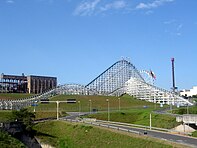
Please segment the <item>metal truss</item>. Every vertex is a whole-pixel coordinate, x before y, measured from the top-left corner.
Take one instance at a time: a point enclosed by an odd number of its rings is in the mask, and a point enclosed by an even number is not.
[[[19,109],[23,107],[29,106],[41,100],[47,99],[51,96],[59,94],[76,95],[110,95],[119,96],[126,93],[137,98],[137,99],[149,101],[155,103],[159,103],[173,105],[181,106],[188,105],[194,105],[185,99],[172,92],[163,89],[155,86],[151,83],[149,83],[147,78],[143,76],[143,71],[140,73],[132,63],[128,61],[123,59],[115,63],[110,67],[102,73],[87,85],[73,84],[67,84],[59,86],[54,89],[50,90],[46,92],[32,97],[15,100],[0,100],[0,109]]]
[[[56,92],[57,88],[50,90],[45,92],[45,93],[40,94],[26,98],[23,98],[15,100],[0,100],[0,109],[13,110],[17,110],[25,107],[30,106],[36,103],[37,102],[42,101],[40,100],[45,100],[52,96],[56,95]]]
[[[64,85],[59,86],[56,90],[55,90],[57,94],[61,94],[74,95],[99,95],[97,94],[99,93],[94,90],[92,90],[88,88],[83,85],[79,84],[66,84]]]
[[[164,89],[160,88],[145,82],[135,78],[132,78],[126,82],[125,85],[125,93],[126,93],[137,98],[141,100],[143,100],[155,103],[173,105],[180,106],[193,105],[192,103],[180,96]]]
[[[96,92],[91,90],[87,88],[83,85],[77,84],[64,84],[66,85],[61,85],[44,93],[34,96],[31,97],[14,100],[0,100],[0,109],[13,110],[21,109],[21,108],[33,105],[37,102],[41,101],[48,100],[51,96],[64,94],[69,95],[97,95],[97,93]]]
[[[143,81],[144,81],[140,74],[133,64],[126,60],[121,60],[115,63],[101,74],[88,84],[85,87],[91,90],[95,90],[98,94],[99,95],[107,95],[121,93],[120,90],[120,89],[124,87],[125,83],[126,82],[132,77],[139,79]]]

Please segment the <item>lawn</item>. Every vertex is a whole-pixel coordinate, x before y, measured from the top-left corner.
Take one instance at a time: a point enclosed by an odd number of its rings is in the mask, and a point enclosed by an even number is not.
[[[152,125],[153,127],[157,127],[170,129],[180,124],[181,123],[176,122],[176,118],[173,116],[168,115],[158,114],[152,112],[152,109],[131,109],[129,110],[123,110],[119,112],[119,111],[114,112],[110,112],[110,121],[121,122],[133,124],[135,124],[149,126],[150,122],[150,114],[151,112]],[[108,120],[108,113],[106,112],[102,112],[104,113],[101,113],[89,115],[86,117],[95,118],[101,120]]]
[[[188,114],[186,113],[193,114],[197,114],[197,106],[192,106],[190,107],[181,107],[177,109],[174,109],[173,112],[175,114]]]
[[[166,142],[149,138],[145,136],[140,136],[132,134],[128,134],[117,132],[112,131],[112,130],[100,128],[82,124],[76,123],[71,123],[60,121],[51,121],[49,122],[45,122],[37,124],[34,128],[37,130],[37,137],[44,143],[49,144],[57,148],[90,148],[90,147],[95,148],[99,148],[103,147],[108,148],[122,148],[120,147],[129,148],[133,147],[148,148],[163,148],[178,147],[178,145],[170,145],[170,143],[166,143]]]
[[[0,93],[0,100],[14,100],[22,98],[26,98],[34,95],[35,94],[21,93]]]
[[[196,131],[192,133],[193,138],[194,137],[197,137],[197,131]]]
[[[72,98],[76,99],[77,103],[73,104],[61,103],[59,105],[59,117],[67,115],[66,112],[73,111],[77,112],[79,111],[84,112],[89,112],[90,110],[90,102],[91,104],[91,108],[94,109],[98,109],[98,111],[103,111],[105,112],[100,112],[97,114],[89,116],[95,118],[103,120],[107,120],[107,104],[106,99],[109,99],[110,111],[110,119],[111,121],[115,121],[136,124],[145,125],[149,126],[149,116],[152,111],[156,108],[156,109],[160,109],[159,106],[149,102],[138,100],[130,96],[126,95],[125,95],[121,97],[119,102],[118,97],[110,96],[91,96],[71,95],[60,95],[50,98],[50,100],[57,101],[65,101],[68,99]],[[47,118],[56,118],[57,114],[57,107],[56,103],[46,103],[48,104],[39,103],[38,106],[30,107],[29,110],[33,112],[35,108],[35,111],[36,119]],[[176,122],[174,117],[167,115],[152,114],[152,126],[166,128],[172,128],[174,127],[179,124]],[[9,115],[9,111],[1,111],[0,114],[0,120],[4,121],[8,119]],[[120,112],[119,109],[119,104],[120,103]],[[77,102],[80,101],[80,103]]]
[[[50,100],[55,101],[66,101],[66,100],[71,98],[76,99],[77,103],[72,104],[64,103],[60,103],[59,105],[59,109],[63,111],[79,111],[79,107],[82,112],[86,111],[86,112],[90,110],[90,102],[91,104],[91,108],[94,109],[98,109],[98,111],[103,111],[107,110],[107,104],[106,99],[108,99],[110,104],[110,109],[113,110],[118,110],[119,108],[119,102],[118,97],[110,96],[92,96],[74,95],[60,95],[50,98]],[[152,103],[144,101],[138,100],[130,96],[126,95],[120,98],[120,108],[123,109],[139,108],[140,109],[144,107],[145,106],[149,106],[147,107],[151,108],[155,107],[155,105]],[[36,108],[37,111],[42,110],[47,110],[47,111],[51,110],[56,111],[56,103],[47,103],[49,104],[43,103],[39,103],[37,107]],[[158,105],[156,106],[158,107],[160,106]],[[90,101],[91,99],[91,103]],[[79,102],[80,100],[80,104]]]
[[[59,106],[59,110],[60,116],[65,114],[65,112],[89,112],[91,106],[91,109],[96,109],[99,111],[107,111],[107,104],[106,99],[109,99],[110,109],[112,111],[119,110],[119,102],[118,97],[110,96],[94,96],[74,95],[59,95],[57,96],[51,97],[50,100],[55,101],[65,101],[68,99],[76,99],[77,103],[72,104],[64,103],[60,103]],[[130,96],[126,95],[125,95],[121,97],[120,98],[120,109],[122,110],[135,109],[140,110],[145,108],[143,107],[147,107],[152,109],[159,108],[159,105],[155,105],[154,103],[138,100]],[[28,108],[32,111],[35,109],[36,113],[36,118],[45,117],[56,117],[57,105],[56,103],[39,103],[38,106]]]
[[[7,110],[0,110],[0,122],[4,122],[9,120],[11,116],[12,112],[13,111]]]

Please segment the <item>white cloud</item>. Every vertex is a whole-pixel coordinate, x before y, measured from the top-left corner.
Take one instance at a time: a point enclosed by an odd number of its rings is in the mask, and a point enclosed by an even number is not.
[[[181,29],[183,26],[183,24],[179,24],[177,27],[177,31],[181,30]]]
[[[77,9],[75,9],[73,14],[75,15],[84,16],[89,16],[97,14],[104,14],[104,12],[112,10],[125,10],[127,8],[127,4],[126,0],[114,0],[110,2],[109,1],[101,0],[84,0],[75,8]]]
[[[173,20],[164,21],[163,23],[166,27],[166,31],[164,32],[169,33],[172,35],[181,36],[182,34],[182,32],[183,24],[179,22],[175,19],[171,19]]]
[[[100,1],[101,0],[94,0],[92,1],[86,1],[82,2],[76,9],[75,8],[74,15],[82,15],[80,16],[88,15],[92,15],[94,11],[96,8],[96,7]]]
[[[111,1],[103,0],[82,0],[81,2],[76,8],[73,13],[74,15],[85,16],[89,16],[99,14],[103,14],[108,11],[119,10],[123,10],[123,12],[131,12],[134,10],[146,9],[147,10],[145,14],[148,15],[152,14],[153,13],[152,9],[164,5],[165,3],[169,3],[174,1],[176,0],[152,0],[152,2],[148,3],[142,3],[142,2],[137,5],[133,7],[133,4],[131,4],[131,0],[109,0]]]
[[[144,13],[147,15],[150,15],[154,13],[152,12],[154,11],[150,10]]]
[[[6,0],[6,3],[12,4],[16,1],[13,0]]]
[[[168,2],[172,2],[175,0],[156,0],[151,3],[139,3],[136,7],[136,9],[151,9],[156,8]]]
[[[164,24],[168,25],[166,24],[172,24],[176,22],[176,20],[175,19],[171,19],[173,20],[164,21]]]
[[[119,0],[115,1],[111,3],[106,4],[105,6],[100,8],[101,11],[106,11],[112,9],[121,9],[126,7],[127,5],[125,1],[123,0]]]

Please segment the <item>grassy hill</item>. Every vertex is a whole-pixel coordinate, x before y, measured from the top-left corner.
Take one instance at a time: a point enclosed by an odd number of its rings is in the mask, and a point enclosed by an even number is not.
[[[99,119],[104,120],[108,120],[107,117],[107,104],[106,99],[109,99],[110,111],[110,121],[114,121],[121,122],[136,124],[145,125],[149,126],[149,115],[155,108],[159,110],[159,105],[157,105],[153,103],[148,102],[139,100],[127,95],[122,96],[120,99],[120,106],[121,110],[119,112],[119,102],[118,97],[110,96],[92,96],[72,95],[60,95],[52,97],[51,96],[50,100],[57,101],[65,101],[72,98],[76,99],[77,103],[73,104],[61,103],[59,105],[59,116],[63,116],[67,115],[66,112],[89,112],[90,110],[90,101],[88,100],[91,100],[91,108],[94,109],[98,109],[98,111],[104,111],[97,114],[93,114],[88,117],[90,117]],[[52,118],[56,118],[57,115],[56,110],[57,112],[57,107],[56,103],[46,103],[48,104],[39,103],[38,106],[28,108],[32,111],[33,111],[35,107],[36,115],[36,119],[54,117]],[[180,124],[176,122],[175,117],[174,117],[167,115],[152,114],[152,126],[166,128],[172,128]],[[0,113],[0,121],[3,121],[8,119],[10,112],[8,111],[3,111],[1,112]],[[80,103],[77,102],[80,101]]]
[[[173,113],[176,114],[187,114],[187,110],[189,114],[197,114],[197,106],[193,106],[189,107],[188,108],[186,107],[181,107],[173,110]]]
[[[99,148],[103,147],[108,148],[122,148],[120,147],[129,148],[133,147],[148,148],[164,148],[181,147],[180,145],[176,145],[162,141],[146,137],[147,136],[140,136],[133,134],[124,133],[117,131],[116,132],[112,130],[100,128],[82,124],[64,122],[62,121],[49,121],[51,122],[46,122],[40,123],[35,126],[35,129],[38,131],[37,136],[41,141],[42,142],[46,143],[58,148],[82,148],[80,147],[87,148],[93,147],[95,148]]]
[[[0,93],[0,100],[14,100],[22,98],[26,98],[34,95],[34,94],[20,93]]]
[[[119,111],[114,112],[110,112],[110,121],[121,122],[133,124],[135,124],[149,126],[150,122],[150,112],[152,116],[152,118],[151,116],[152,122],[152,126],[155,127],[165,128],[170,129],[180,124],[181,123],[176,122],[176,118],[173,116],[160,114],[156,114],[152,112],[152,109],[132,109],[128,110],[124,110],[119,112]],[[108,114],[107,112],[103,112],[103,113],[94,114],[90,115],[87,117],[94,118],[101,120],[108,120]]]
[[[91,104],[91,109],[96,109],[99,111],[107,111],[107,104],[106,99],[108,99],[109,100],[110,108],[111,111],[119,110],[119,102],[118,97],[110,96],[94,96],[74,95],[59,95],[51,98],[50,99],[50,100],[55,101],[65,101],[68,99],[72,99],[70,98],[76,99],[77,103],[73,104],[64,103],[60,103],[59,106],[60,115],[65,115],[65,112],[89,112],[90,110],[90,102]],[[136,109],[143,109],[144,107],[145,106],[152,110],[156,108],[159,108],[159,105],[155,105],[154,103],[138,100],[130,96],[126,95],[125,95],[120,98],[120,106],[121,110]],[[44,115],[45,113],[47,117],[48,115],[51,117],[56,117],[56,112],[57,104],[55,103],[39,103],[38,106],[34,107],[32,107],[29,109],[33,111],[35,107],[36,113],[36,117],[38,118],[46,116]],[[90,101],[91,99],[91,103]]]
[[[66,101],[66,100],[71,98],[76,99],[77,103],[73,104],[64,103],[60,103],[59,106],[60,110],[69,111],[79,111],[79,105],[80,107],[80,111],[85,112],[86,110],[86,112],[90,110],[90,99],[91,101],[91,108],[94,109],[98,109],[98,111],[106,111],[107,109],[107,104],[106,99],[108,99],[110,104],[110,109],[113,110],[118,110],[119,106],[119,102],[118,97],[110,96],[92,96],[74,95],[60,95],[50,98],[50,100],[57,101]],[[147,106],[150,108],[154,108],[155,106],[155,104],[149,102],[138,100],[130,96],[126,95],[120,98],[120,105],[121,109],[142,108],[145,106]],[[50,103],[46,104],[38,103],[40,104],[36,107],[37,111],[42,110],[56,110],[56,103]],[[157,107],[159,107],[158,104]],[[80,100],[80,104],[79,102]]]

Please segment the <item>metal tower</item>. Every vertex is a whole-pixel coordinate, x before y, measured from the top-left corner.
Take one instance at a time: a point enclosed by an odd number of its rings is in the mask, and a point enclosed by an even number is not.
[[[177,89],[177,88],[175,84],[175,79],[174,66],[174,58],[171,58],[172,66],[172,81],[173,85],[172,89],[173,93],[175,93]]]

